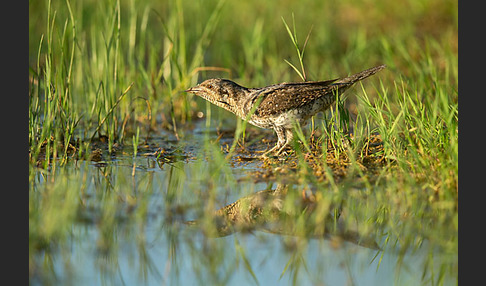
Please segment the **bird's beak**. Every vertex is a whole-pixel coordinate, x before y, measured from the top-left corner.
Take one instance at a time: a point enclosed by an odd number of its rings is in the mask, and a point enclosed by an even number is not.
[[[195,93],[202,90],[199,88],[198,87],[198,86],[194,86],[196,87],[192,87],[184,91],[187,92]]]
[[[203,92],[204,90],[203,88],[199,87],[199,85],[192,87],[184,91],[186,92],[190,92],[195,94]]]

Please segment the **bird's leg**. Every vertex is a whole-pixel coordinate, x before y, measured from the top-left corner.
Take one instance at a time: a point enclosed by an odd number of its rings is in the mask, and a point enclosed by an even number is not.
[[[272,148],[260,156],[264,157],[268,156],[266,155],[273,152],[276,150],[278,150],[277,155],[281,152],[282,146],[285,147],[287,143],[286,136],[286,129],[280,126],[276,127],[274,127],[274,131],[276,132],[278,139],[277,144]]]
[[[277,151],[276,155],[278,155],[292,142],[293,138],[293,134],[292,129],[285,129],[285,134],[286,140],[282,147]]]

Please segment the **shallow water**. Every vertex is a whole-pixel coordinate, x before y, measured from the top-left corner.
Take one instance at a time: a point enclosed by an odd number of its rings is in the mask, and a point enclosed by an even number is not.
[[[119,252],[113,257],[98,253],[92,244],[96,239],[96,232],[89,228],[73,230],[84,238],[81,242],[70,242],[52,258],[55,262],[52,272],[57,274],[56,281],[61,284],[80,285],[98,285],[102,284],[115,285],[138,285],[142,284],[153,285],[166,284],[170,285],[219,284],[244,285],[253,284],[267,285],[271,284],[287,285],[291,284],[306,285],[322,284],[327,285],[419,285],[423,284],[420,274],[424,259],[424,253],[408,254],[400,258],[397,254],[389,253],[383,255],[381,263],[378,268],[379,257],[373,260],[377,251],[350,244],[345,244],[335,250],[330,242],[315,239],[305,242],[306,246],[297,254],[288,249],[288,244],[297,243],[295,239],[272,234],[240,235],[216,239],[208,243],[202,234],[192,236],[190,242],[185,238],[175,243],[158,229],[148,229],[145,233],[148,244],[142,251],[132,239],[119,238]],[[225,254],[216,270],[205,268],[211,250],[203,251],[209,244],[219,251],[223,248]],[[255,278],[251,276],[234,243],[247,251],[247,259],[253,270]],[[281,276],[289,262],[300,265]],[[397,260],[402,260],[403,269],[397,270]],[[452,285],[456,283],[452,280],[446,280],[445,285]]]
[[[343,232],[332,232],[329,236],[309,235],[315,225],[309,223],[314,203],[301,194],[332,194],[332,190],[304,182],[286,182],[285,186],[290,188],[282,197],[266,199],[285,203],[285,196],[292,196],[300,209],[295,217],[284,212],[279,204],[270,211],[278,216],[265,217],[252,214],[250,221],[242,227],[238,225],[224,236],[218,238],[218,226],[212,234],[207,228],[215,218],[207,214],[239,200],[255,197],[261,191],[275,190],[284,184],[274,181],[252,179],[252,173],[262,168],[261,160],[235,161],[231,164],[221,164],[216,157],[218,152],[206,151],[212,147],[202,145],[204,132],[197,128],[192,136],[187,136],[182,144],[162,138],[151,138],[146,149],[140,148],[136,159],[128,151],[98,162],[81,160],[56,169],[54,190],[59,189],[64,197],[62,204],[67,203],[71,194],[77,210],[74,221],[65,228],[65,238],[35,252],[30,281],[33,285],[49,284],[90,285],[289,285],[453,285],[457,284],[457,251],[447,250],[417,233],[407,233],[407,239],[393,236],[401,222],[395,225],[373,223],[372,214],[377,210],[361,207],[364,192],[370,192],[370,199],[379,196],[380,190],[368,190],[346,185],[341,196],[346,204],[337,208],[331,206],[327,212],[335,214],[339,208],[339,217],[328,216],[335,222],[346,221]],[[55,174],[38,173],[32,196],[38,196],[40,201],[45,191],[42,186]],[[159,157],[149,154],[156,151],[159,145],[169,151]],[[216,150],[233,138],[225,137],[213,145]],[[306,225],[305,236],[294,229]],[[342,234],[351,232],[357,236],[349,240]],[[257,211],[265,210],[270,204],[262,204]],[[281,224],[282,214],[287,219]],[[194,226],[187,221],[197,221]],[[304,222],[296,223],[301,218]]]

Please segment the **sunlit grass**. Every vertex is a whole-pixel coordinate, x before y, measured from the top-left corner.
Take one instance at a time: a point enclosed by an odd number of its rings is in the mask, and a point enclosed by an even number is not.
[[[303,276],[312,278],[315,284],[324,283],[306,262],[310,233],[335,234],[340,214],[345,227],[355,227],[360,234],[377,242],[382,249],[373,260],[379,263],[388,253],[398,253],[397,268],[399,273],[406,256],[425,248],[426,258],[420,272],[422,284],[442,284],[450,277],[457,277],[458,133],[457,4],[451,1],[400,2],[380,1],[286,1],[277,3],[252,1],[233,3],[224,0],[155,2],[129,0],[87,1],[32,1],[29,5],[29,267],[31,275],[45,282],[57,282],[50,273],[59,268],[59,252],[66,269],[76,269],[69,251],[85,241],[96,256],[103,276],[116,280],[127,244],[136,243],[136,251],[130,257],[141,280],[157,277],[158,281],[180,282],[189,264],[199,283],[228,284],[237,270],[242,268],[248,283],[262,283],[258,268],[266,263],[254,261],[245,236],[215,239],[202,237],[194,232],[216,235],[215,212],[220,208],[264,189],[274,189],[285,181],[289,188],[281,203],[280,222],[305,238],[299,240],[282,235],[282,248],[267,248],[288,254],[279,273],[281,280],[298,285]],[[292,152],[284,159],[252,164],[246,177],[235,165],[246,163],[234,158],[252,146],[264,147],[257,138],[273,138],[272,132],[265,133],[183,90],[208,77],[228,77],[247,87],[258,87],[286,81],[326,80],[345,76],[379,64],[386,64],[387,68],[353,87],[325,113],[314,118],[309,126],[296,126]],[[157,262],[151,244],[161,240],[166,242],[167,261]],[[220,146],[220,129],[235,131],[228,147]],[[200,136],[192,134],[199,116],[205,117],[205,130]],[[271,208],[256,216],[260,219],[275,219]],[[258,235],[261,225],[251,230],[263,246],[268,237]],[[193,228],[183,223],[195,219],[200,223]],[[191,262],[185,260],[183,249],[190,249]],[[340,240],[335,236],[330,245],[339,249]],[[95,151],[101,153],[101,159],[90,161]],[[254,170],[263,173],[257,185]],[[182,146],[171,150],[169,143]],[[196,142],[186,143],[195,136]]]

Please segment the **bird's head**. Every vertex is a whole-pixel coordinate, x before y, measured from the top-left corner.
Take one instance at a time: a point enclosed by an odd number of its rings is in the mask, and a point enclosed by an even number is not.
[[[236,109],[238,102],[242,95],[244,95],[246,88],[243,87],[230,80],[218,78],[206,80],[199,84],[184,91],[193,93],[196,95],[201,97],[218,106],[226,109],[236,114]]]

